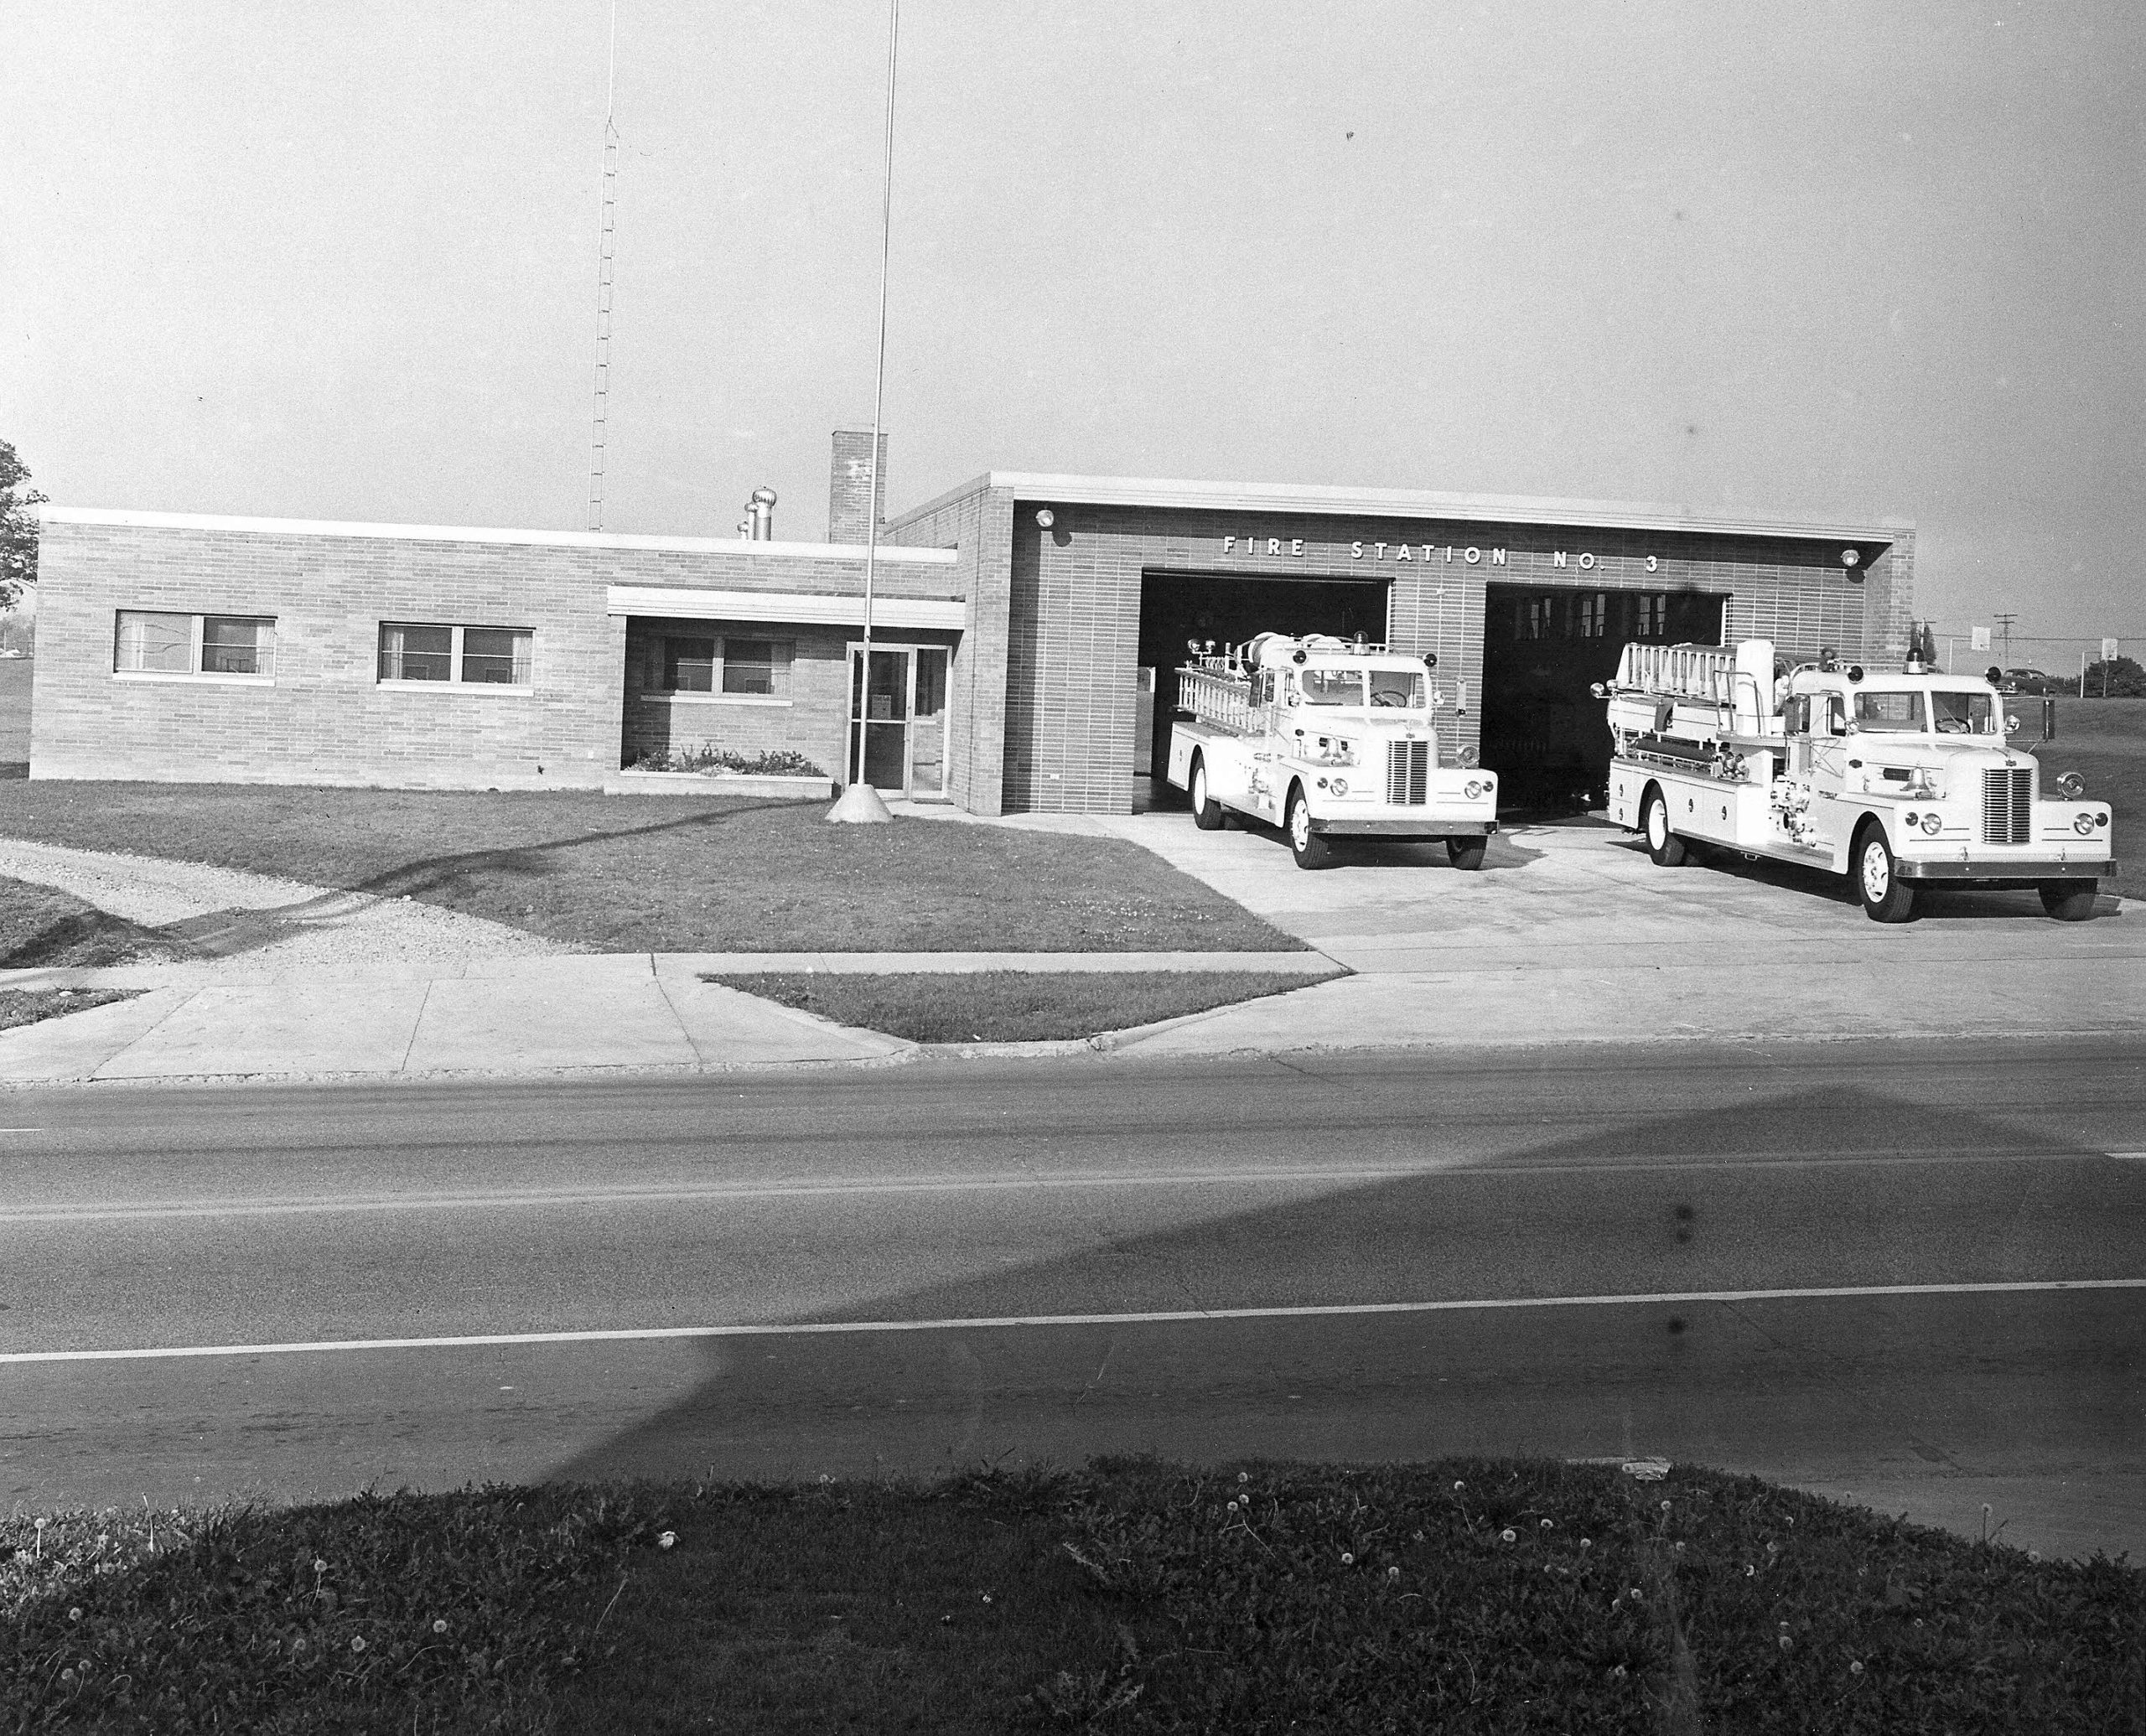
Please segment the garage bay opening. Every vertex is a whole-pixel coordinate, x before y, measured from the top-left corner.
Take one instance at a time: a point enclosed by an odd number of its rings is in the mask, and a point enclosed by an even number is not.
[[[1604,805],[1611,746],[1601,703],[1589,694],[1590,684],[1614,677],[1623,647],[1631,640],[1720,645],[1726,595],[1691,591],[1650,591],[1492,583],[1487,586],[1481,704],[1481,764],[1501,777],[1504,811],[1576,812]]]
[[[1163,781],[1176,688],[1174,672],[1187,657],[1187,640],[1236,645],[1268,630],[1296,636],[1323,632],[1349,639],[1359,632],[1372,641],[1384,641],[1387,630],[1387,583],[1350,578],[1279,578],[1149,570],[1143,573],[1138,645],[1133,774],[1136,780],[1136,805],[1142,805],[1138,780],[1152,778],[1156,801],[1174,795]]]

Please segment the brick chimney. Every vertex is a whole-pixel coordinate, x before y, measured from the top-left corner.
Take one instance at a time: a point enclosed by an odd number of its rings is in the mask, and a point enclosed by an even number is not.
[[[833,432],[830,491],[828,540],[834,544],[863,545],[868,539],[871,528],[872,453],[873,439],[871,430],[842,429]],[[887,435],[882,432],[879,443],[877,504],[880,522],[884,524]]]

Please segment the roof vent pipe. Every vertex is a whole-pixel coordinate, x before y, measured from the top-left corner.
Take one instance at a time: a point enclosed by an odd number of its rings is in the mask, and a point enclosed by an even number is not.
[[[753,541],[768,541],[772,539],[772,512],[778,498],[774,489],[764,485],[755,490],[749,499]]]

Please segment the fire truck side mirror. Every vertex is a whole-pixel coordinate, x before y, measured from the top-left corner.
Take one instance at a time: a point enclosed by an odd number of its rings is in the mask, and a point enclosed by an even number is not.
[[[1589,692],[1597,700],[1605,700],[1609,696],[1609,690],[1604,683],[1598,681],[1590,684]]]

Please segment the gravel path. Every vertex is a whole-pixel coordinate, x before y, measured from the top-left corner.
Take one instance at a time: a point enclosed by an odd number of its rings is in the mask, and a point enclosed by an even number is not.
[[[333,976],[339,966],[402,964],[445,966],[497,959],[552,956],[584,949],[412,899],[387,899],[197,863],[75,849],[0,837],[0,876],[53,887],[105,911],[147,927],[168,930],[204,955],[172,970],[222,978],[298,972]]]

